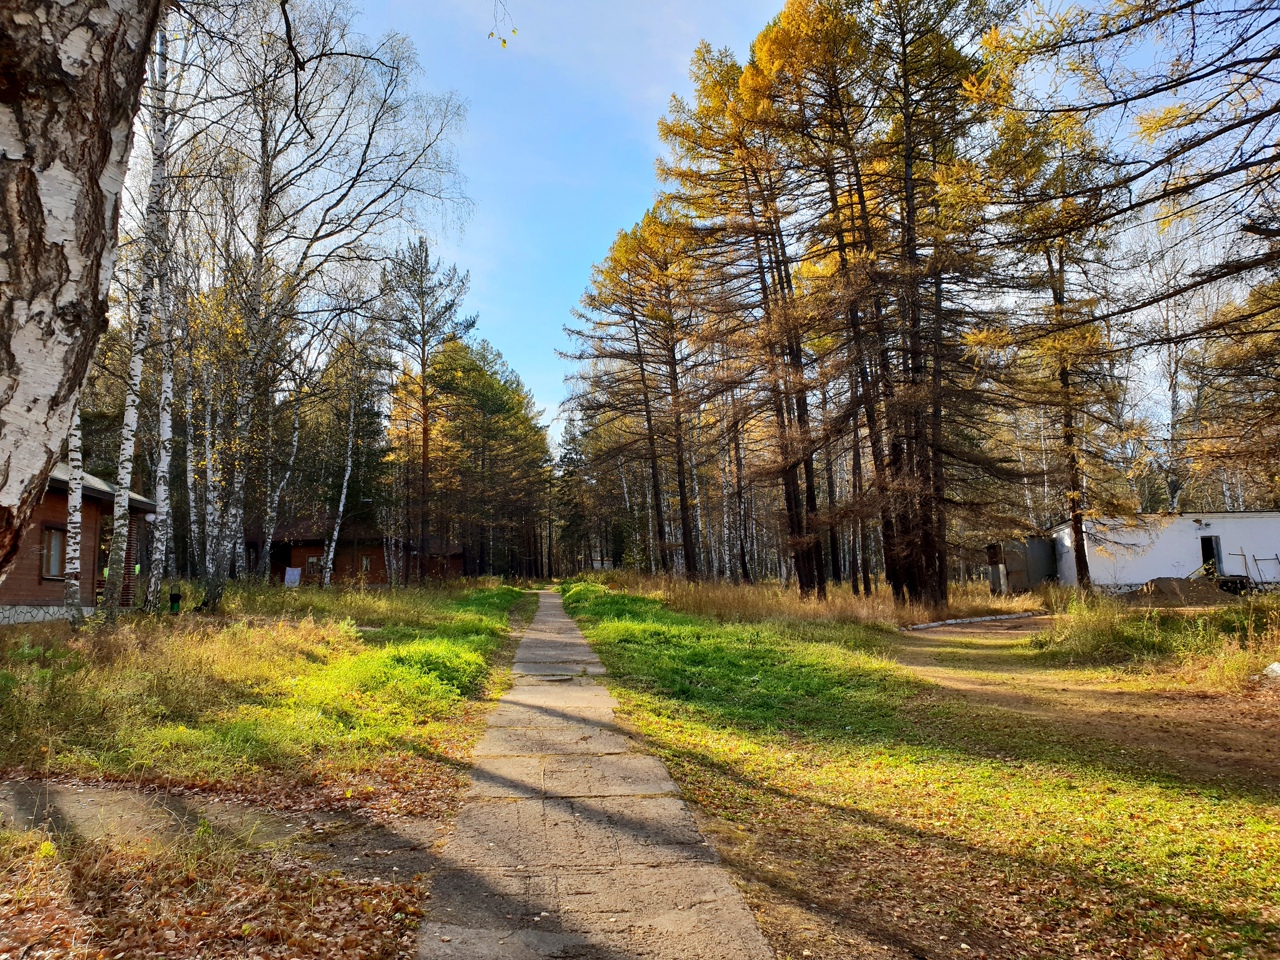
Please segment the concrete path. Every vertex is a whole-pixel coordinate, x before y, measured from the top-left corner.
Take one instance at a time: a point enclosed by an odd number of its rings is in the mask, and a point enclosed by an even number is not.
[[[472,788],[434,876],[420,946],[420,958],[624,960],[770,960],[773,956],[740,895],[702,837],[661,761],[645,753],[613,724],[616,701],[594,678],[604,669],[553,592],[541,592],[538,613],[516,652],[515,687],[503,697],[475,754]]]

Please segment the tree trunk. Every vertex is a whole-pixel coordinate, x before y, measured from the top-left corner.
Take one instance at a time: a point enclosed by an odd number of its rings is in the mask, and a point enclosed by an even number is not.
[[[120,198],[148,52],[161,4],[160,0],[120,0],[64,3],[45,0],[9,0],[0,11],[0,75],[4,91],[0,104],[0,448],[0,578],[12,565],[27,521],[44,494],[48,476],[68,435],[80,387],[106,322],[107,294],[115,259]]]
[[[633,332],[637,353],[638,373],[641,385],[652,493],[651,500],[656,519],[657,547],[661,569],[664,575],[670,574],[670,559],[666,536],[666,530],[662,496],[662,487],[651,398],[638,328],[638,324],[633,324]]]
[[[188,576],[203,577],[205,570],[203,539],[200,534],[198,488],[196,472],[194,405],[194,394],[193,389],[194,371],[188,361],[184,394],[185,400],[185,444],[184,471],[187,499],[189,548],[187,571]]]
[[[172,420],[173,398],[173,350],[167,298],[161,306],[160,331],[162,357],[161,386],[158,433],[159,451],[156,475],[156,517],[154,528],[151,568],[146,601],[147,610],[154,611],[159,609],[167,553],[171,550],[170,537],[172,515],[170,489],[170,477],[173,441]],[[167,291],[166,285],[162,284],[162,298]]]
[[[1071,395],[1070,369],[1064,364],[1059,367],[1059,381],[1062,391],[1062,422],[1064,457],[1066,461],[1068,487],[1067,496],[1076,572],[1077,586],[1081,589],[1089,589],[1092,585],[1086,546],[1084,516],[1083,487]]]
[[[81,575],[83,476],[82,439],[78,405],[73,414],[72,426],[67,440],[69,474],[66,543],[64,570],[64,595],[68,616],[73,624],[78,624],[83,618],[83,607]]]
[[[733,428],[734,464],[734,490],[737,509],[738,529],[738,561],[743,582],[751,584],[753,579],[748,558],[747,541],[749,534],[748,512],[746,505],[744,477],[745,467],[741,438],[741,420],[736,418]]]
[[[264,540],[257,573],[265,582],[270,577],[270,556],[279,514],[279,506],[283,493],[289,482],[295,465],[300,439],[300,422],[301,396],[300,392],[295,392],[290,454],[283,477],[270,491],[266,517],[264,523]]]
[[[349,403],[348,441],[343,479],[335,522],[331,538],[326,547],[323,571],[323,584],[326,588],[330,586],[335,552],[340,532],[352,468],[355,437],[355,409],[356,403],[354,393]]]
[[[150,328],[152,297],[144,293],[134,334],[128,381],[126,387],[124,414],[121,430],[115,494],[113,501],[113,515],[112,534],[103,604],[108,618],[113,619],[117,616],[123,597],[124,582],[128,572],[125,568],[130,520],[129,509],[144,355]],[[151,284],[154,278],[144,270],[144,284]]]

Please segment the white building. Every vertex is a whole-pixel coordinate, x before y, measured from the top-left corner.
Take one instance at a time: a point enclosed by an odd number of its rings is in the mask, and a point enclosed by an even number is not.
[[[1158,577],[1192,578],[1210,563],[1223,576],[1247,576],[1254,582],[1280,585],[1280,512],[1241,512],[1233,513],[1191,513],[1140,515],[1134,518],[1086,520],[1085,536],[1090,575],[1096,587],[1119,591],[1134,589]],[[1063,524],[1051,530],[1060,583],[1070,586],[1076,585],[1075,559],[1070,524]]]

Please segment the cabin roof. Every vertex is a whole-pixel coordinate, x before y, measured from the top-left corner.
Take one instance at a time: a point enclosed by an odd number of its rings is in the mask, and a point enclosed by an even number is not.
[[[117,486],[86,472],[83,475],[83,496],[114,503]],[[49,477],[48,488],[65,491],[69,489],[70,471],[68,464],[59,462],[52,470]],[[130,491],[129,496],[129,506],[131,511],[147,512],[156,510],[157,502]]]

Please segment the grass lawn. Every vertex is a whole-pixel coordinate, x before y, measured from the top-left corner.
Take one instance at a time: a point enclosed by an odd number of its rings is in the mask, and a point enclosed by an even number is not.
[[[999,697],[968,699],[890,658],[901,642],[888,628],[800,620],[725,622],[672,612],[654,599],[611,592],[598,584],[568,585],[564,600],[604,659],[626,718],[665,760],[759,911],[764,929],[781,957],[919,956],[1064,957],[1077,955],[1143,957],[1280,955],[1280,783],[1238,771],[1220,776],[1181,763],[1143,741],[1121,748],[1115,739],[1003,704]],[[1037,658],[1029,647],[1023,659],[1034,671]]]
[[[92,623],[73,637],[65,627],[14,628],[0,638],[0,771],[6,776],[175,788],[188,797],[221,797],[295,818],[321,812],[357,824],[391,824],[403,817],[441,819],[455,810],[471,747],[484,726],[484,704],[500,693],[511,651],[510,622],[531,616],[537,597],[505,586],[429,591],[346,591],[243,589],[229,593],[222,616],[138,617],[113,626]],[[400,882],[315,869],[303,853],[246,848],[202,820],[188,835],[155,842],[149,837],[94,838],[0,824],[0,957],[83,956],[229,956],[415,956],[411,928],[421,892],[407,876]]]

